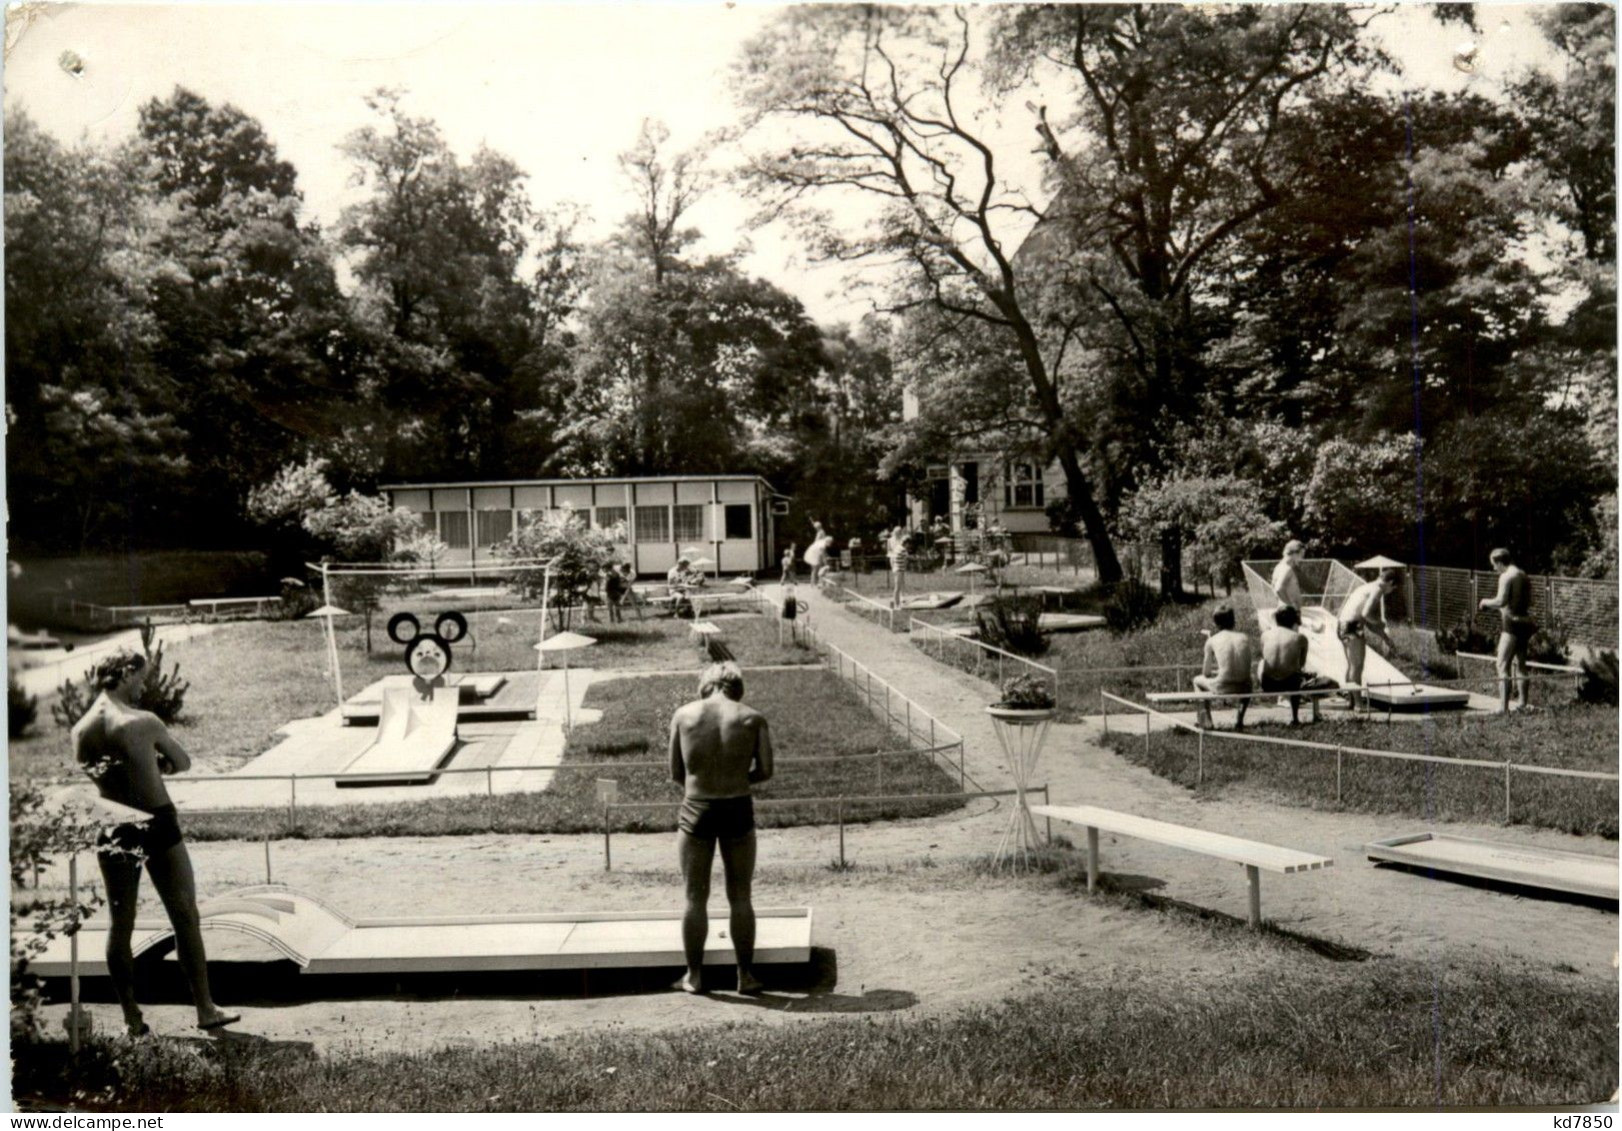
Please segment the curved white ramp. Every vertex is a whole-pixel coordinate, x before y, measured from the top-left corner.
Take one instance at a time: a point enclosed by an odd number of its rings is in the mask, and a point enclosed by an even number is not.
[[[456,746],[459,691],[454,687],[435,688],[427,701],[408,688],[386,688],[382,699],[377,738],[344,769],[345,777],[338,780],[339,786],[429,781],[440,764]]]
[[[236,891],[200,906],[204,932],[227,931],[257,938],[311,974],[430,973],[682,966],[684,961],[681,937],[682,911],[553,913],[485,916],[352,919],[312,896],[282,885],[261,885]],[[810,960],[811,908],[757,909],[757,964],[803,963]],[[106,919],[86,922],[79,932],[79,976],[105,976]],[[71,973],[70,940],[56,937],[30,965],[32,972],[44,977],[65,977]],[[734,957],[725,914],[712,916],[705,954],[706,963],[728,964]],[[166,920],[138,920],[132,947],[137,955],[169,942],[173,934]]]

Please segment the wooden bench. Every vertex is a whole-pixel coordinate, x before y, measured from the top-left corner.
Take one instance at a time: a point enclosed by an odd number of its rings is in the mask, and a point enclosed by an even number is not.
[[[711,661],[717,662],[736,659],[724,641],[722,631],[719,627],[712,623],[695,620],[690,627],[690,637],[697,641],[700,648]]]
[[[1090,806],[1031,805],[1032,814],[1083,826],[1087,831],[1088,889],[1091,893],[1096,887],[1099,869],[1098,834],[1101,830],[1167,845],[1238,863],[1245,868],[1249,889],[1249,924],[1253,929],[1261,925],[1259,873],[1261,869],[1284,874],[1318,870],[1332,866],[1333,858]]]
[[[188,603],[190,607],[203,610],[208,617],[217,617],[223,608],[228,611],[246,611],[251,605],[254,616],[263,616],[266,606],[281,603],[282,598],[277,596],[265,597],[215,598],[192,599]]]
[[[1187,691],[1148,693],[1146,699],[1152,706],[1165,707],[1193,704],[1196,708],[1198,725],[1210,729],[1214,729],[1211,711],[1212,704],[1236,700],[1279,699],[1303,699],[1309,702],[1311,722],[1320,722],[1319,699],[1344,695],[1346,690],[1340,688],[1279,692],[1256,692],[1245,694],[1225,694],[1191,690]]]

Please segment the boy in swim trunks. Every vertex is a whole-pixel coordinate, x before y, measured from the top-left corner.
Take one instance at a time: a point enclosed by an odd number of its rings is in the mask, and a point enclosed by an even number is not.
[[[1497,609],[1501,614],[1502,626],[1496,653],[1501,713],[1508,714],[1510,710],[1510,685],[1513,679],[1517,692],[1517,711],[1529,710],[1529,679],[1526,666],[1529,641],[1538,627],[1529,615],[1532,595],[1529,576],[1515,564],[1507,547],[1492,550],[1489,559],[1493,569],[1501,575],[1496,596],[1479,600],[1479,610]]]
[[[688,993],[704,993],[703,960],[708,931],[707,907],[715,849],[720,846],[738,974],[737,989],[741,994],[757,994],[763,987],[752,970],[756,925],[752,902],[752,879],[757,856],[751,785],[769,780],[773,772],[773,752],[767,719],[757,711],[742,704],[744,682],[736,663],[712,664],[701,677],[698,699],[677,709],[670,725],[670,763],[672,779],[684,787],[684,799],[678,817],[678,851],[686,888],[683,940],[687,971],[677,986]]]
[[[1221,604],[1211,614],[1215,630],[1206,640],[1202,660],[1202,672],[1190,680],[1197,689],[1211,694],[1247,696],[1253,692],[1253,677],[1256,666],[1255,649],[1249,637],[1237,631],[1235,613],[1231,607]],[[1238,702],[1236,729],[1243,729],[1245,714],[1249,704],[1248,698],[1241,698]]]
[[[136,1000],[131,942],[136,916],[139,885],[143,863],[160,895],[173,928],[180,962],[190,985],[200,1030],[215,1030],[241,1019],[218,1008],[211,996],[191,862],[162,775],[186,771],[192,762],[158,717],[133,705],[149,672],[144,657],[123,649],[100,662],[91,673],[91,683],[101,694],[71,731],[75,758],[106,799],[153,814],[148,821],[118,825],[104,832],[98,843],[98,861],[106,889],[111,918],[105,960],[131,1036],[150,1033]]]
[[[1337,629],[1347,660],[1346,690],[1350,704],[1355,709],[1367,695],[1361,691],[1367,646],[1365,632],[1373,632],[1384,640],[1388,649],[1395,650],[1395,646],[1386,630],[1381,603],[1382,596],[1395,592],[1401,582],[1402,572],[1394,567],[1384,567],[1377,579],[1360,585],[1349,594],[1338,613]]]

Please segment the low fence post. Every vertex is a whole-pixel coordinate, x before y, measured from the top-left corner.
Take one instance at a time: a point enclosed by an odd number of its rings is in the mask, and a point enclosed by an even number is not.
[[[1337,747],[1336,752],[1336,801],[1338,805],[1343,803],[1343,761],[1344,751],[1342,747]]]
[[[1196,788],[1200,787],[1203,783],[1203,769],[1205,749],[1205,730],[1201,727],[1198,731],[1198,742]]]
[[[1045,816],[1046,832],[1046,842],[1051,846],[1052,843],[1051,816]],[[1043,795],[1043,802],[1044,806],[1050,805],[1049,787],[1045,783],[1041,788]]]
[[[1505,818],[1505,824],[1511,823],[1511,763],[1507,760],[1504,764]]]
[[[839,854],[839,863],[842,868],[846,865],[844,819],[844,803],[842,799],[838,802],[837,811]]]
[[[1144,715],[1145,719],[1145,755],[1147,756],[1150,752],[1150,744],[1151,718],[1150,713],[1146,710]]]
[[[493,766],[486,766],[487,786],[487,796],[493,796]]]
[[[957,743],[960,783],[960,792],[966,792],[966,773],[964,763],[964,741],[961,736]]]
[[[611,871],[611,829],[608,806],[604,804],[602,811],[604,844],[605,872]]]
[[[292,773],[289,777],[290,788],[289,809],[289,832],[293,831],[297,826],[296,791],[297,773]]]
[[[1109,723],[1108,700],[1106,693],[1101,687],[1099,690],[1103,720],[1103,733],[1107,735],[1109,732]]]
[[[913,741],[914,735],[912,721],[912,701],[908,698],[905,703],[905,714],[907,738],[909,744]]]

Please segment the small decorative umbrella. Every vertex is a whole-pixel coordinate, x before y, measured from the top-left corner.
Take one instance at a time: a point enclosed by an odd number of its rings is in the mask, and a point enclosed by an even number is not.
[[[978,574],[986,572],[987,568],[984,564],[977,562],[969,562],[959,567],[954,571],[960,574],[968,574],[971,579],[971,593],[974,592]]]
[[[565,727],[572,727],[572,709],[570,696],[568,672],[568,655],[570,651],[590,646],[598,643],[596,639],[572,632],[565,631],[545,639],[533,647],[543,656],[555,652],[562,655],[565,702]]]
[[[333,622],[333,618],[340,616],[349,616],[354,614],[328,603],[306,615],[306,619],[313,618],[322,618],[325,622],[325,630],[328,644],[329,664],[333,676],[338,705],[341,714],[344,698]]]

